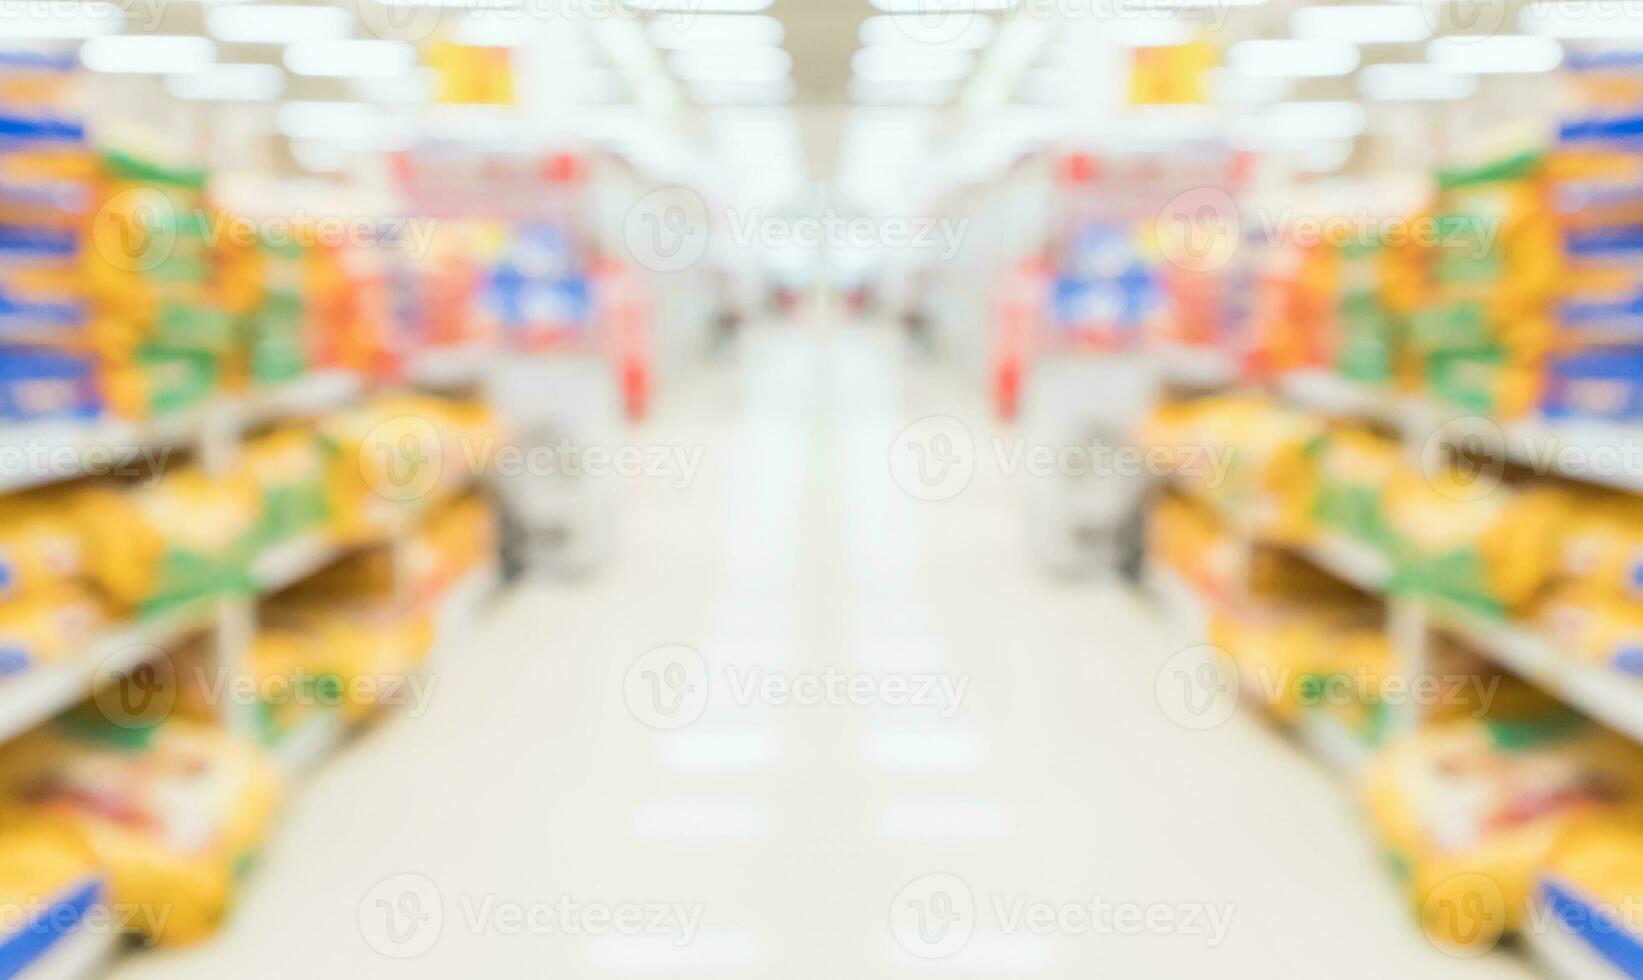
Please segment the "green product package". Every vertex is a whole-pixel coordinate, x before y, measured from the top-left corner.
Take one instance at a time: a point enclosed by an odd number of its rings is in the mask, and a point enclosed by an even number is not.
[[[1490,347],[1496,342],[1488,313],[1483,303],[1476,301],[1458,301],[1433,306],[1417,311],[1411,319],[1410,341],[1417,349],[1425,351],[1472,351]]]
[[[1501,413],[1502,376],[1507,367],[1507,354],[1499,348],[1485,350],[1441,351],[1430,354],[1427,359],[1427,387],[1438,400],[1453,407],[1483,415],[1495,415]]]
[[[147,407],[150,414],[160,415],[189,408],[207,401],[219,387],[219,363],[216,355],[204,350],[170,348],[146,345],[136,351],[134,362],[144,375],[149,403]]]

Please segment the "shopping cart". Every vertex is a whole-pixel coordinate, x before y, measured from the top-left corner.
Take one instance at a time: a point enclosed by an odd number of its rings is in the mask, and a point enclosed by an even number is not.
[[[503,560],[510,575],[523,570],[558,575],[580,575],[592,572],[609,556],[612,545],[614,512],[609,481],[590,477],[576,465],[577,455],[590,446],[610,446],[622,419],[622,402],[608,359],[595,354],[543,353],[512,356],[495,364],[485,380],[486,396],[509,435],[511,452],[498,461],[495,474],[502,511]]]

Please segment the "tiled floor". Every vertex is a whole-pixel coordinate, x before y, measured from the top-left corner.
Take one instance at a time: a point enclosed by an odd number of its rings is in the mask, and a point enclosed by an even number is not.
[[[1413,925],[1346,794],[1326,773],[1246,717],[1202,733],[1172,724],[1155,693],[1160,665],[1191,637],[1117,585],[1061,583],[1038,574],[1025,552],[1021,486],[984,464],[951,500],[920,501],[893,477],[889,452],[907,423],[935,413],[960,417],[982,445],[993,425],[964,382],[910,367],[884,337],[844,330],[823,334],[774,331],[749,338],[738,367],[680,385],[633,443],[702,450],[700,473],[620,481],[621,547],[605,573],[584,583],[515,586],[441,667],[428,712],[384,724],[323,769],[295,802],[225,935],[198,950],[132,956],[118,971],[125,978],[746,976],[839,979],[921,974],[1014,977],[1329,977],[1333,980],[1522,975],[1513,959],[1453,960],[1431,947]]]

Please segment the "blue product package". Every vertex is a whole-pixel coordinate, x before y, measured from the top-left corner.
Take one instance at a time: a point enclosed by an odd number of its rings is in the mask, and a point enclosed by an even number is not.
[[[1538,888],[1541,901],[1557,920],[1556,926],[1579,940],[1616,971],[1616,975],[1643,980],[1643,943],[1630,928],[1636,924],[1624,921],[1618,910],[1606,903],[1593,900],[1579,889],[1561,881],[1542,881]]]
[[[25,422],[62,419],[87,419],[99,416],[103,408],[98,390],[94,359],[90,356],[43,348],[19,346],[0,346],[0,421]]]
[[[1589,350],[1548,358],[1542,412],[1549,419],[1570,421],[1579,420],[1611,422],[1629,422],[1643,419],[1643,348],[1620,347]]]

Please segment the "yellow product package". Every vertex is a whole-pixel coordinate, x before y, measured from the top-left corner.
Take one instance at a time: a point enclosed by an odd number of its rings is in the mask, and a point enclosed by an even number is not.
[[[28,598],[0,603],[0,678],[64,660],[86,651],[105,622],[104,610],[99,600],[81,585],[65,583],[32,593]]]
[[[38,819],[16,819],[0,824],[0,907],[13,913],[0,922],[0,971],[9,976],[31,976],[30,970],[46,960],[65,938],[94,923],[100,925],[99,908],[106,900],[107,882],[94,854],[74,832]]]
[[[406,507],[448,495],[481,475],[499,445],[499,433],[488,410],[479,405],[432,397],[400,396],[379,399],[362,408],[328,417],[318,429],[331,450],[330,495],[333,512],[345,532],[365,536],[390,524]]]
[[[328,677],[335,677],[345,718],[353,722],[364,718],[379,705],[405,696],[411,679],[431,650],[434,630],[431,616],[425,611],[408,612],[403,605],[388,601],[369,601],[344,604],[322,600],[292,600],[271,606],[264,617],[269,629],[297,635],[323,653],[323,662],[318,665]]]
[[[1371,821],[1408,882],[1412,901],[1429,936],[1441,945],[1459,948],[1489,947],[1523,924],[1538,868],[1569,833],[1588,823],[1636,810],[1638,774],[1643,772],[1637,749],[1570,716],[1555,715],[1529,721],[1504,722],[1468,720],[1437,724],[1384,748],[1368,769],[1364,784]],[[1457,915],[1481,907],[1489,914]]]
[[[109,871],[113,902],[134,913],[127,922],[149,943],[171,945],[200,941],[216,931],[229,909],[238,879],[264,837],[278,790],[278,781],[262,753],[248,743],[210,727],[174,720],[149,729],[122,729],[86,715],[71,715],[0,750],[0,791],[14,811],[47,819],[77,835]]]
[[[1537,619],[1543,631],[1560,652],[1571,658],[1637,677],[1643,677],[1643,604],[1579,583],[1573,583],[1557,590],[1541,605]]]
[[[1400,471],[1387,487],[1385,507],[1395,555],[1399,566],[1399,587],[1503,612],[1531,601],[1557,576],[1557,543],[1567,518],[1564,496],[1555,488],[1518,489],[1493,481],[1486,473],[1443,468],[1434,472]]]
[[[37,494],[0,499],[0,601],[18,598],[45,587],[80,577],[86,570],[84,539],[78,523],[74,494],[59,491],[51,494]]]
[[[1563,945],[1583,952],[1594,965],[1601,963],[1616,976],[1643,976],[1643,922],[1636,913],[1643,904],[1643,824],[1618,819],[1573,831],[1556,847],[1537,876],[1535,900],[1546,931],[1556,930]]]
[[[254,480],[244,471],[212,477],[194,468],[169,473],[153,487],[123,490],[101,489],[88,498],[85,511],[93,577],[114,601],[129,606],[187,600],[243,586],[253,532],[261,512],[260,497]]]

